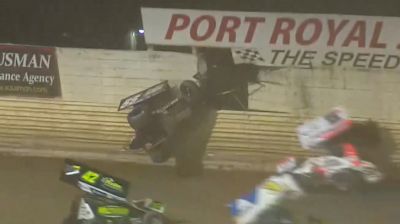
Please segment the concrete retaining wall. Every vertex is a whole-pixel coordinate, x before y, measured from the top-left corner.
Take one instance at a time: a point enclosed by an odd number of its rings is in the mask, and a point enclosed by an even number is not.
[[[139,52],[74,49],[61,48],[57,50],[62,92],[62,98],[44,99],[9,97],[0,97],[0,146],[39,148],[49,146],[58,146],[62,143],[65,148],[79,150],[84,147],[96,151],[102,150],[115,151],[128,144],[133,133],[126,121],[125,112],[117,112],[117,106],[121,98],[145,88],[162,80],[186,80],[196,73],[196,59],[193,55],[163,52]],[[362,120],[369,118],[379,121],[380,125],[392,133],[396,142],[400,142],[400,127],[399,100],[400,92],[395,90],[400,80],[398,74],[380,71],[356,71],[333,69],[300,70],[288,69],[260,72],[261,85],[252,85],[250,91],[259,88],[251,94],[250,107],[271,112],[219,111],[208,147],[209,154],[221,152],[242,156],[255,156],[261,159],[273,156],[280,157],[287,155],[310,155],[310,153],[300,148],[295,133],[296,126],[306,118],[326,112],[332,106],[342,105],[349,109],[351,114]],[[400,159],[400,153],[396,152],[393,157],[396,161]]]
[[[331,108],[337,106],[343,106],[354,116],[379,120],[385,120],[393,122],[400,121],[400,106],[398,86],[400,83],[400,73],[380,70],[348,70],[340,68],[300,69],[289,69],[283,69],[270,71],[265,69],[261,70],[259,74],[261,85],[255,84],[250,86],[250,92],[251,94],[249,102],[251,109],[286,112],[297,116],[310,115],[310,116],[322,114]]]

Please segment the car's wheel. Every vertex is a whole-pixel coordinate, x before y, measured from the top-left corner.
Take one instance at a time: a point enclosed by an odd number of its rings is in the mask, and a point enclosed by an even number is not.
[[[134,129],[140,129],[145,128],[148,124],[150,120],[150,112],[147,107],[139,107],[141,108],[137,108],[133,109],[130,113],[128,113],[127,119],[130,126]]]
[[[180,85],[180,91],[181,93],[183,98],[188,104],[193,105],[199,102],[201,98],[201,94],[199,86],[196,83],[196,82],[189,80],[184,80]]]
[[[153,149],[149,150],[149,155],[152,161],[152,162],[157,163],[162,163],[167,161],[171,156],[171,151],[163,142],[163,144]]]
[[[161,214],[156,212],[150,211],[148,213],[147,211],[143,218],[143,224],[166,224],[166,220],[164,216]]]

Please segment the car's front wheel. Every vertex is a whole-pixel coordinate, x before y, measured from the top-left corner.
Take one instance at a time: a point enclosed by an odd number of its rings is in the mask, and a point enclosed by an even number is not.
[[[158,146],[155,148],[149,150],[148,153],[153,163],[161,163],[165,162],[170,158],[172,153],[171,150],[166,143],[162,143],[162,144]]]
[[[196,82],[189,80],[184,80],[180,85],[180,91],[184,100],[190,105],[194,105],[199,102],[201,98],[201,94],[199,86],[196,83]]]
[[[132,128],[136,130],[138,129],[142,129],[147,127],[151,119],[150,114],[148,107],[144,107],[140,108],[136,108],[129,112],[127,118],[128,122],[131,127]]]

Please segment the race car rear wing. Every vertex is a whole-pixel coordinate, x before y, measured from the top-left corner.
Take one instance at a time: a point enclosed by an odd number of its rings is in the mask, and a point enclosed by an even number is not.
[[[94,169],[81,163],[71,160],[65,160],[65,164],[63,172],[61,175],[61,180],[65,182],[75,186],[84,191],[90,194],[96,195],[120,201],[127,201],[128,192],[129,186],[128,182],[124,180],[107,174],[96,169]]]
[[[160,94],[169,90],[170,88],[168,81],[163,81],[159,83],[144,90],[134,94],[122,99],[119,104],[118,111],[124,110],[128,108],[132,107],[152,98]]]
[[[323,116],[318,117],[312,120],[307,121],[299,126],[298,126],[297,130],[298,138],[302,147],[305,149],[313,149],[318,148],[322,144],[329,141],[339,135],[350,129],[352,125],[352,121],[347,113],[344,109],[340,108],[333,108],[330,112]]]

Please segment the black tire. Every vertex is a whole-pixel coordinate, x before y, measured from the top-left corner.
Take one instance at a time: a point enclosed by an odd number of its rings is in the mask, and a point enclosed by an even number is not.
[[[147,107],[143,107],[134,109],[129,113],[127,117],[128,122],[131,127],[131,128],[135,129],[135,130],[144,128],[148,126],[150,119],[150,112]]]
[[[143,224],[166,224],[167,222],[165,218],[162,214],[156,212],[150,211],[149,212],[145,212],[147,213],[143,216]]]
[[[157,148],[152,149],[148,152],[152,162],[157,163],[163,163],[167,161],[171,156],[172,153],[171,150],[166,143],[162,143],[161,145],[156,147]]]
[[[173,115],[169,114],[163,114],[159,116],[160,124],[162,128],[166,134],[168,136],[173,134],[176,128],[177,124],[176,120],[174,119]]]
[[[186,80],[181,83],[179,88],[182,95],[182,98],[190,105],[194,105],[200,102],[201,96],[201,92],[199,87],[196,83],[196,82],[190,80]]]

